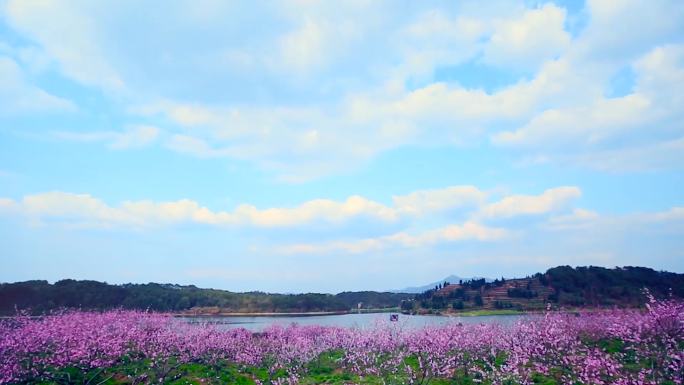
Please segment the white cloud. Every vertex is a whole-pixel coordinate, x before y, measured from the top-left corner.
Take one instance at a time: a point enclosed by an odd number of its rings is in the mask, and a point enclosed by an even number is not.
[[[160,133],[160,129],[154,126],[142,125],[128,126],[125,130],[119,132],[115,131],[101,131],[79,132],[67,132],[63,131],[54,133],[54,136],[60,139],[65,140],[81,142],[105,142],[110,148],[119,150],[142,147],[150,144],[156,140]]]
[[[572,163],[600,170],[619,171],[645,170],[678,167],[683,158],[680,150],[684,124],[684,111],[680,108],[684,101],[684,45],[665,45],[654,49],[636,59],[632,64],[636,77],[634,92],[610,99],[603,96],[591,97],[585,101],[564,107],[550,108],[536,115],[520,128],[495,134],[491,140],[496,144],[536,152],[538,157],[543,157],[548,160]]]
[[[525,80],[493,92],[487,92],[481,89],[466,88],[458,85],[441,82],[432,83],[413,90],[400,89],[390,93],[381,94],[373,93],[352,95],[347,99],[349,120],[357,125],[364,124],[377,127],[383,121],[397,122],[399,127],[409,127],[401,132],[408,134],[401,140],[416,143],[436,143],[469,141],[478,137],[488,127],[503,123],[524,121],[551,106],[565,107],[575,105],[589,99],[593,99],[603,94],[603,88],[596,83],[590,69],[576,69],[569,60],[560,59],[544,63],[534,78],[530,80]]]
[[[668,210],[660,212],[644,214],[639,215],[639,218],[645,221],[656,222],[665,222],[680,221],[684,221],[684,207],[673,207]]]
[[[277,226],[298,225],[315,222],[321,220],[332,223],[340,223],[355,217],[367,217],[377,219],[386,222],[392,222],[399,219],[397,212],[393,209],[359,196],[351,196],[343,202],[337,202],[325,199],[319,199],[306,202],[295,208],[273,208],[260,210],[251,205],[241,205],[236,208],[235,214],[240,217],[248,218],[251,223],[257,226]]]
[[[139,126],[134,126],[115,136],[110,145],[112,148],[121,149],[144,146],[154,141],[159,135],[160,131],[157,127],[145,125],[137,125]]]
[[[402,196],[394,196],[393,201],[395,206],[399,212],[420,215],[442,211],[454,208],[479,206],[488,198],[486,193],[473,186],[453,186],[443,189],[421,190]]]
[[[438,65],[453,65],[464,62],[474,57],[480,49],[480,41],[490,30],[488,20],[467,16],[452,18],[440,10],[433,9],[420,15],[400,32],[398,38],[404,61],[396,71],[395,76],[424,76],[432,72]]]
[[[401,9],[383,2],[350,2],[341,7],[314,2],[273,4],[259,11],[233,4],[206,6],[211,12],[199,12],[186,4],[171,5],[162,19],[141,26],[125,17],[127,4],[102,5],[63,3],[56,1],[37,3],[17,1],[4,2],[3,11],[9,25],[34,44],[22,57],[40,67],[48,62],[68,77],[84,84],[116,92],[118,100],[134,114],[151,114],[176,126],[166,147],[186,154],[208,158],[229,157],[248,161],[276,174],[280,180],[302,181],[357,167],[382,152],[402,146],[480,143],[488,135],[500,147],[524,152],[523,157],[561,161],[586,166],[593,157],[622,150],[632,154],[633,170],[650,161],[637,153],[635,133],[658,127],[657,141],[667,142],[681,137],[681,63],[676,49],[684,8],[678,1],[595,1],[587,2],[588,25],[573,38],[564,30],[567,11],[551,2],[535,8],[504,2],[486,5],[465,2],[446,8],[425,9],[421,4]],[[526,68],[530,76],[488,92],[484,87],[464,87],[456,81],[434,81],[436,71],[465,63]],[[634,94],[612,99],[603,96],[613,73],[630,64],[640,77]],[[255,34],[246,34],[238,21],[268,18],[268,27]],[[554,152],[560,144],[571,142],[576,151]],[[123,30],[140,37],[121,45]],[[657,166],[666,168],[674,164],[666,158]],[[153,42],[159,54],[150,54],[148,48]],[[196,35],[211,36],[198,45]],[[162,25],[175,27],[173,35]],[[169,40],[168,35],[188,37]],[[645,58],[648,50],[662,45]],[[600,161],[589,166],[601,169]]]
[[[8,1],[3,4],[4,15],[11,26],[39,42],[46,53],[57,60],[62,70],[70,77],[84,84],[100,86],[109,90],[120,90],[124,88],[124,83],[103,50],[105,47],[101,44],[103,37],[99,29],[100,24],[95,18],[99,16],[106,16],[107,10],[94,3],[74,3],[58,1],[29,2],[23,1]]]
[[[87,194],[78,194],[55,191],[41,194],[28,195],[18,201],[7,200],[16,208],[16,213],[25,217],[32,223],[38,225],[56,224],[77,227],[109,227],[122,226],[139,227],[149,225],[160,225],[160,222],[152,223],[151,219],[159,220],[173,218],[173,215],[167,214],[178,212],[180,208],[186,208],[192,205],[185,201],[171,202],[159,205],[155,216],[141,210],[139,206],[124,203],[119,207],[113,207],[98,199]]]
[[[177,134],[172,136],[167,142],[165,147],[177,152],[191,155],[196,157],[203,158],[223,157],[232,155],[228,149],[217,149],[211,148],[207,142],[199,138],[185,135],[179,135]]]
[[[293,207],[258,208],[250,204],[240,204],[231,211],[213,211],[192,200],[186,199],[164,202],[144,201],[126,201],[117,206],[112,206],[88,194],[76,194],[56,191],[25,196],[21,201],[2,199],[2,205],[24,215],[35,223],[49,223],[104,227],[120,226],[149,227],[185,223],[232,226],[250,226],[262,228],[292,227],[311,225],[341,225],[357,219],[366,219],[387,224],[398,224],[401,220],[416,221],[433,218],[456,208],[465,208],[470,210],[460,216],[466,216],[475,211],[475,217],[490,218],[529,214],[542,214],[559,210],[581,194],[577,187],[561,187],[548,190],[538,196],[513,195],[491,204],[485,204],[488,194],[472,186],[453,186],[440,189],[422,190],[392,197],[393,205],[389,206],[355,194],[342,201],[323,199],[310,200]],[[482,228],[474,222],[467,226],[442,229],[425,233],[419,237],[398,235],[394,240],[401,240],[407,244],[428,242],[432,239],[458,239],[462,234],[474,238],[487,238],[487,233],[480,234],[475,231]]]
[[[385,150],[408,144],[438,144],[467,142],[478,135],[483,127],[496,122],[522,119],[531,112],[540,101],[569,100],[566,90],[572,84],[582,89],[573,99],[585,98],[588,92],[601,92],[596,86],[579,87],[588,83],[579,76],[568,75],[569,68],[566,62],[552,62],[545,65],[541,74],[533,80],[523,82],[494,93],[442,83],[435,83],[413,90],[379,90],[348,95],[340,106],[296,107],[236,107],[232,108],[168,101],[137,107],[132,112],[148,116],[163,116],[187,131],[173,136],[166,146],[172,150],[203,158],[230,157],[255,162],[264,168],[274,170],[286,179],[303,180],[356,166]]]
[[[50,56],[43,51],[43,50],[33,46],[25,46],[27,47],[22,47],[17,50],[16,54],[20,61],[28,68],[30,72],[35,73],[41,73],[46,71],[50,66],[52,62]]]
[[[563,230],[585,228],[593,224],[599,218],[599,214],[593,211],[584,209],[577,208],[572,211],[572,213],[568,214],[554,216],[548,219],[546,226],[550,229],[555,230]]]
[[[268,53],[260,55],[266,71],[273,72],[300,83],[314,80],[317,74],[335,72],[346,73],[350,67],[356,68],[358,62],[370,62],[377,53],[368,52],[369,42],[376,42],[379,25],[387,28],[388,20],[385,13],[390,12],[389,4],[383,2],[353,1],[335,4],[312,1],[289,0],[275,4],[275,10],[287,25],[286,29],[273,36],[272,47]],[[359,52],[368,53],[368,57],[359,56]]]
[[[587,107],[576,107],[564,109],[549,109],[536,116],[523,127],[515,131],[496,134],[493,138],[494,144],[505,145],[514,145],[537,146],[542,145],[546,148],[558,146],[564,147],[570,144],[594,144],[611,137],[618,131],[641,126],[644,122],[651,106],[649,100],[639,95],[628,95],[620,98],[597,100],[594,105]]]
[[[507,218],[524,215],[539,215],[559,210],[568,206],[571,201],[581,197],[581,191],[578,187],[570,186],[547,189],[540,195],[515,195],[506,197],[497,202],[489,204],[483,207],[477,216],[485,218]]]
[[[161,226],[180,223],[195,223],[212,225],[270,227],[288,227],[319,223],[340,224],[356,218],[368,218],[384,222],[395,222],[400,218],[397,210],[359,196],[352,196],[341,202],[324,199],[311,200],[291,208],[273,208],[259,209],[252,205],[244,204],[237,206],[234,211],[212,211],[194,201],[186,199],[167,202],[141,201],[126,201],[117,207],[111,206],[100,200],[87,194],[77,194],[61,192],[50,192],[25,196],[20,202],[2,198],[1,206],[24,215],[34,223],[52,223],[91,227],[112,227],[119,226],[144,227]]]
[[[627,60],[648,50],[654,46],[678,40],[681,36],[681,25],[684,18],[684,3],[677,0],[655,0],[646,2],[638,0],[588,0],[586,5],[590,17],[590,21],[578,42],[583,54],[603,60]]]
[[[281,60],[278,64],[283,65],[297,72],[310,71],[326,64],[326,61],[330,59],[330,54],[326,51],[334,49],[330,41],[333,36],[343,33],[340,31],[336,31],[337,26],[328,23],[310,19],[306,19],[300,27],[282,37],[280,43],[280,50]]]
[[[573,156],[568,162],[579,164],[586,167],[603,171],[617,173],[632,172],[655,171],[671,169],[682,169],[684,166],[684,136],[676,139],[645,145],[637,145],[630,147],[607,150],[593,151]]]
[[[387,122],[378,130],[365,124],[350,121],[344,116],[339,116],[335,109],[305,107],[289,108],[274,107],[270,108],[251,107],[237,108],[214,107],[165,101],[136,108],[134,112],[148,117],[159,115],[186,129],[185,133],[173,135],[167,143],[169,149],[194,156],[205,158],[230,157],[254,162],[263,168],[276,171],[280,177],[295,180],[304,180],[357,165],[384,149],[391,148],[406,141],[403,136],[396,136],[392,122]]]
[[[680,108],[684,100],[684,93],[682,89],[684,85],[684,44],[668,44],[654,48],[636,60],[633,66],[637,75],[636,93],[645,95],[654,102],[654,110],[666,115],[673,114],[683,114]]]
[[[0,212],[9,212],[13,211],[17,209],[17,205],[15,201],[11,199],[5,198],[0,198]]]
[[[76,110],[76,106],[70,101],[51,94],[38,87],[34,86],[27,80],[25,75],[15,61],[7,57],[0,56],[0,114],[17,114],[42,111],[72,111]]]
[[[284,254],[323,254],[341,252],[354,254],[374,252],[392,248],[416,248],[432,246],[442,243],[465,241],[471,241],[488,242],[501,240],[512,236],[511,232],[506,229],[489,227],[473,222],[466,222],[461,225],[450,225],[416,234],[401,232],[386,236],[347,241],[337,241],[314,244],[297,244],[278,247],[277,251]]]
[[[640,232],[644,233],[658,231],[662,233],[673,232],[680,232],[684,230],[684,207],[675,206],[663,211],[647,212],[635,212],[623,214],[600,214],[594,211],[583,209],[575,209],[569,214],[556,215],[549,217],[543,225],[542,229],[564,232],[572,232],[600,237],[600,234],[613,232],[618,233]]]
[[[467,204],[478,204],[486,195],[472,186],[456,186],[438,190],[418,191],[405,196],[394,196],[394,207],[387,206],[360,196],[352,196],[341,202],[325,199],[310,200],[292,208],[271,208],[261,209],[249,204],[241,204],[232,211],[212,211],[194,201],[186,199],[172,202],[130,201],[123,202],[119,207],[112,207],[98,199],[86,194],[76,194],[61,192],[52,192],[26,196],[20,203],[7,199],[3,200],[5,206],[15,205],[25,214],[35,221],[48,220],[74,222],[83,221],[86,225],[100,220],[103,226],[127,225],[140,226],[153,226],[183,222],[191,222],[218,225],[243,225],[261,227],[278,227],[297,226],[317,223],[340,224],[355,218],[368,218],[384,222],[396,222],[403,216],[417,216]]]
[[[553,59],[562,53],[569,46],[571,39],[569,33],[564,30],[566,10],[553,4],[546,4],[540,8],[528,10],[519,19],[503,20],[496,23],[494,31],[484,49],[484,62],[495,66],[502,67],[536,68],[542,62],[549,59]]]

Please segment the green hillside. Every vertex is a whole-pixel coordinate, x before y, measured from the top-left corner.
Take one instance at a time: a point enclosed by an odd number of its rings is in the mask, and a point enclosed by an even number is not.
[[[403,311],[420,313],[487,309],[488,310],[541,310],[550,304],[555,307],[634,307],[645,303],[644,288],[657,297],[665,297],[671,295],[684,298],[684,274],[661,272],[641,267],[626,267],[610,269],[599,267],[580,267],[560,266],[548,270],[545,274],[539,273],[524,278],[510,279],[497,279],[492,282],[487,282],[483,279],[455,282],[445,282],[416,296],[414,300],[405,301],[402,305]]]
[[[559,266],[524,278],[510,279],[503,278],[488,282],[483,279],[455,282],[446,282],[419,294],[395,293],[366,291],[331,294],[308,293],[304,294],[275,294],[259,292],[236,293],[228,291],[158,283],[113,285],[95,281],[62,280],[52,284],[40,280],[0,284],[0,313],[4,315],[15,314],[17,310],[29,310],[33,315],[60,308],[101,309],[121,308],[179,312],[220,313],[242,312],[251,313],[276,312],[342,312],[356,309],[360,302],[363,309],[386,309],[400,307],[406,312],[437,312],[475,310],[540,310],[551,304],[556,307],[612,306],[631,307],[644,303],[644,288],[657,297],[673,296],[684,297],[684,274],[661,272],[641,267],[626,267],[611,269],[596,267],[579,267]]]

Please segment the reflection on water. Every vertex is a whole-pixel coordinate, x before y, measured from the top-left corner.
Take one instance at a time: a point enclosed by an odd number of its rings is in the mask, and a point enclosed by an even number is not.
[[[374,313],[370,314],[353,314],[294,317],[290,316],[277,317],[273,316],[246,317],[242,316],[198,317],[178,317],[184,321],[190,323],[208,323],[215,324],[222,328],[243,328],[253,331],[259,331],[271,325],[278,325],[285,326],[295,323],[301,325],[313,325],[347,327],[366,328],[389,322],[390,313]],[[524,315],[502,315],[461,317],[406,315],[401,314],[397,322],[399,326],[407,328],[418,328],[431,325],[462,324],[498,323],[508,325],[528,316]]]

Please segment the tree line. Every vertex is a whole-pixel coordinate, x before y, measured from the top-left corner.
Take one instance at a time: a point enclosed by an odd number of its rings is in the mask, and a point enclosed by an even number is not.
[[[117,308],[162,311],[182,311],[194,308],[207,308],[214,307],[233,312],[294,312],[345,311],[356,308],[360,301],[364,308],[385,308],[398,306],[401,301],[413,295],[406,294],[368,292],[344,292],[336,295],[315,293],[299,294],[275,294],[259,292],[238,293],[222,290],[204,289],[191,285],[187,286],[154,283],[114,285],[96,281],[64,279],[51,284],[43,280],[39,280],[0,284],[0,313],[6,315],[14,314],[18,310],[29,309],[34,314],[41,314],[54,309],[67,308],[75,308],[87,310],[99,310]]]
[[[580,307],[584,306],[597,307],[633,307],[642,305],[646,300],[645,289],[658,298],[664,298],[670,296],[684,298],[684,274],[659,271],[643,267],[617,267],[612,269],[594,266],[582,267],[559,266],[550,269],[543,273],[538,273],[524,278],[524,286],[507,288],[504,298],[496,296],[490,306],[497,309],[515,308],[521,310],[537,309],[545,303],[549,303],[559,307]],[[476,309],[485,306],[484,297],[492,297],[491,293],[508,282],[504,277],[489,282],[484,279],[476,279],[460,281],[457,287],[447,291],[440,291],[450,283],[440,284],[417,295],[413,301],[405,301],[401,306],[403,311],[411,311],[425,309],[441,311],[449,309],[460,310],[467,308]],[[539,292],[532,288],[533,282],[549,289],[545,291],[548,295],[541,296]]]
[[[33,314],[40,314],[54,309],[73,308],[99,310],[116,308],[179,312],[195,308],[217,308],[231,312],[302,312],[355,310],[360,302],[363,308],[391,308],[401,306],[403,310],[410,311],[416,308],[445,310],[451,308],[457,310],[484,306],[483,296],[487,296],[487,292],[505,284],[507,280],[503,278],[488,282],[484,279],[460,281],[460,288],[451,291],[445,295],[434,295],[440,290],[450,285],[448,281],[420,294],[394,293],[367,291],[332,294],[309,293],[305,294],[275,294],[260,292],[239,293],[222,290],[159,283],[114,285],[104,282],[66,279],[52,283],[42,280],[0,284],[0,314],[7,315],[15,314],[17,310],[29,309]],[[661,298],[669,296],[684,298],[684,274],[665,272],[642,267],[620,267],[616,268],[559,266],[527,277],[528,282],[534,281],[551,289],[549,295],[542,298],[529,284],[525,287],[508,289],[507,296],[518,301],[542,301],[560,306],[638,306],[644,302],[643,290],[647,289],[655,296]],[[498,300],[491,305],[497,308],[505,308],[510,306],[508,302]]]

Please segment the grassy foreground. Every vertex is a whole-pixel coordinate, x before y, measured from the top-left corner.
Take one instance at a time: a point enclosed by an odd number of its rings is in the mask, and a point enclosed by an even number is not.
[[[49,381],[24,381],[20,383],[48,385],[72,384],[115,385],[159,383],[174,385],[188,385],[229,384],[244,385],[297,383],[305,385],[314,384],[329,384],[344,385],[353,384],[380,385],[393,384],[474,385],[478,384],[487,385],[497,384],[512,385],[532,384],[547,385],[562,385],[567,383],[564,379],[564,370],[557,368],[546,374],[532,372],[528,379],[524,382],[513,380],[497,382],[468,375],[472,368],[457,368],[447,377],[431,377],[428,370],[421,371],[420,364],[417,356],[406,356],[402,363],[408,370],[395,371],[389,370],[383,373],[360,375],[349,370],[345,365],[345,351],[337,350],[322,353],[298,370],[300,374],[292,378],[285,368],[276,369],[259,366],[248,366],[225,362],[217,362],[212,365],[200,363],[179,363],[171,360],[161,367],[148,359],[127,362],[116,366],[86,371],[78,367],[69,367],[48,370]],[[627,345],[619,339],[595,341],[597,348],[609,355],[629,354]],[[506,362],[506,353],[500,353],[494,360],[493,365],[500,368]],[[682,383],[673,378],[659,381],[657,385],[674,385]],[[648,362],[638,364],[634,362],[631,370],[636,372],[648,366]],[[484,362],[473,362],[485,371],[490,365]],[[408,375],[408,371],[413,371],[413,375]],[[654,384],[648,381],[643,384]],[[576,381],[576,385],[584,384]],[[684,350],[684,344],[679,347]]]
[[[247,385],[288,383],[288,372],[283,369],[272,372],[265,368],[239,366],[234,364],[224,363],[216,365],[210,365],[195,363],[187,363],[176,365],[170,365],[164,379],[160,382],[158,377],[150,368],[151,361],[144,360],[102,370],[93,370],[85,374],[77,368],[65,368],[51,373],[57,380],[34,382],[43,385],[77,384],[118,385],[152,383],[160,383],[172,385],[193,385],[224,384]],[[342,351],[326,352],[307,365],[304,376],[298,378],[296,383],[305,385],[316,384],[346,385],[351,384],[377,385],[413,383],[411,378],[403,374],[367,375],[359,375],[346,370],[341,363],[344,356]],[[446,385],[461,385],[492,384],[491,381],[480,381],[476,378],[465,374],[461,369],[448,378],[427,378],[419,379],[419,384]],[[550,385],[562,385],[561,380],[535,373],[531,378],[531,384]],[[406,364],[412,366],[414,370],[419,370],[417,360],[407,357]],[[661,385],[675,385],[673,381],[665,381]],[[507,385],[519,385],[519,382],[508,382]]]

